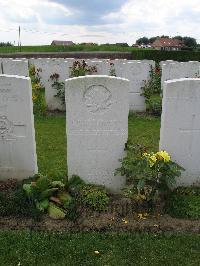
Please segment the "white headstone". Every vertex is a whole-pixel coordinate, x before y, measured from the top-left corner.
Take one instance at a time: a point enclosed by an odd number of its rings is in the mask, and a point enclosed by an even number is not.
[[[47,61],[40,61],[38,65],[36,63],[36,69],[40,68],[39,76],[41,77],[41,85],[45,87],[45,97],[47,109],[52,110],[65,110],[65,106],[62,102],[59,97],[55,97],[58,91],[54,88],[53,89],[52,84],[55,82],[50,77],[55,74],[59,74],[58,82],[62,82],[63,84],[63,90],[64,88],[64,83],[67,78],[69,78],[69,63],[65,61],[58,61],[51,60]]]
[[[37,173],[37,162],[35,136],[32,97],[32,90],[30,78],[16,76],[0,75],[0,179],[6,179],[10,178],[23,179],[33,175]]]
[[[129,98],[129,109],[135,111],[145,111],[146,109],[145,101],[144,96],[141,96],[142,91],[141,88],[150,77],[151,64],[147,63],[137,62],[133,63],[128,63],[123,65],[123,77],[128,79],[129,81],[130,79]]]
[[[182,175],[179,181],[179,184],[184,185],[191,185],[194,183],[200,182],[200,162],[199,164],[200,139],[200,79],[181,79],[164,82],[163,102],[160,137],[160,149],[168,151],[173,160],[174,160],[186,170]]]
[[[200,62],[192,61],[188,61],[190,62],[176,62],[164,64],[162,66],[162,71],[161,84],[163,88],[164,82],[164,81],[176,79],[185,78],[194,78],[198,76],[200,66]]]
[[[95,75],[109,75],[110,71],[110,64],[108,62],[104,61],[102,61],[98,60],[100,61],[95,60],[97,61],[91,60],[87,60],[86,62],[88,66],[94,67],[92,66],[96,67],[97,72],[92,74]]]
[[[85,76],[83,77],[73,78],[66,81],[66,110],[67,132],[67,150],[68,172],[68,176],[78,175],[87,182],[102,185],[104,185],[112,191],[117,192],[123,187],[125,181],[125,177],[114,176],[115,169],[120,166],[119,159],[124,158],[124,147],[128,137],[128,90],[129,84],[128,80],[114,77],[104,76]]]
[[[28,61],[27,59],[26,61],[20,60],[4,60],[3,63],[3,74],[12,75],[24,76],[28,77],[29,76]]]

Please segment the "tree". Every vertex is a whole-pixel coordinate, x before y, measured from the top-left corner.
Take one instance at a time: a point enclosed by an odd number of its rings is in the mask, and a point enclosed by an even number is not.
[[[145,45],[149,44],[149,39],[146,37],[141,37],[143,38],[138,38],[140,39],[136,40],[136,42],[138,45],[145,44]]]
[[[184,37],[183,38],[184,44],[189,47],[196,47],[197,45],[196,39],[191,37],[186,37],[188,36]]]
[[[12,46],[14,45],[9,42],[0,42],[0,47],[5,46]]]
[[[153,37],[149,38],[149,42],[152,44],[158,37],[159,39],[159,36],[155,37]]]

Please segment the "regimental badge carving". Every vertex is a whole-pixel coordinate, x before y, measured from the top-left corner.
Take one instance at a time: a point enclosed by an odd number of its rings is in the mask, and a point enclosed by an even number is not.
[[[89,111],[94,113],[97,112],[101,112],[108,109],[111,105],[112,104],[111,100],[112,96],[111,92],[104,86],[102,85],[93,85],[89,87],[88,87],[85,92],[83,96],[84,101],[89,110]]]
[[[7,116],[3,115],[5,116],[0,116],[0,136],[1,138],[5,138],[9,136],[13,131],[14,127],[14,124],[10,121],[8,120]]]

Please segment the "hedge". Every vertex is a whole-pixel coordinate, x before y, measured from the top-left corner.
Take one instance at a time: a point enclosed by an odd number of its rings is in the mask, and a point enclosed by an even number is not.
[[[166,51],[154,50],[150,50],[140,49],[142,50],[137,50],[132,52],[132,59],[135,60],[141,60],[145,59],[157,61],[158,62],[168,60],[172,60],[184,62],[185,61],[200,61],[200,51]]]

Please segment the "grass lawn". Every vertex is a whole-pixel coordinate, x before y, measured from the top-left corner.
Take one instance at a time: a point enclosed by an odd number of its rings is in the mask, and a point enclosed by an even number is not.
[[[154,266],[159,265],[169,265],[192,266],[200,265],[200,235],[184,234],[161,234],[153,233],[149,234],[107,233],[97,233],[93,232],[72,234],[68,233],[42,232],[37,232],[33,230],[21,231],[0,230],[0,265],[5,266],[20,265],[24,266],[37,265],[54,265],[58,266],[65,265],[75,266],[86,265],[96,266],[109,265],[119,266],[136,265],[150,265]],[[35,117],[35,122],[39,171],[44,174],[53,175],[61,175],[66,173],[66,148],[65,125],[65,115],[61,116],[52,116],[44,118]],[[129,139],[131,142],[144,144],[154,149],[158,148],[160,122],[160,118],[154,118],[142,117],[131,115],[129,118]],[[100,254],[95,254],[96,250]]]
[[[37,145],[37,151],[39,171],[43,174],[53,175],[60,176],[66,175],[66,169],[67,165],[66,160],[66,144],[65,121],[65,115],[61,116],[49,116],[45,118],[35,118],[36,137]],[[129,141],[135,143],[139,143],[149,147],[154,150],[158,149],[160,122],[160,118],[144,117],[139,117],[134,115],[130,115],[129,120]]]
[[[0,53],[6,53],[25,52],[73,52],[92,51],[103,51],[130,52],[135,51],[133,50],[137,50],[140,48],[127,47],[123,47],[115,45],[81,45],[61,46],[55,46],[47,45],[44,45],[40,46],[22,46],[21,49],[17,46],[12,46],[0,47]]]
[[[32,231],[0,231],[0,265],[8,266],[17,265],[27,266],[34,265],[55,265],[59,266],[64,265],[78,266],[83,265],[110,265],[153,265],[166,265],[195,266],[200,265],[200,235],[173,235],[167,234],[163,235],[155,234],[133,234],[123,233],[119,234],[89,233],[72,234],[58,233],[40,233]],[[95,254],[95,251],[99,251],[99,254]]]

